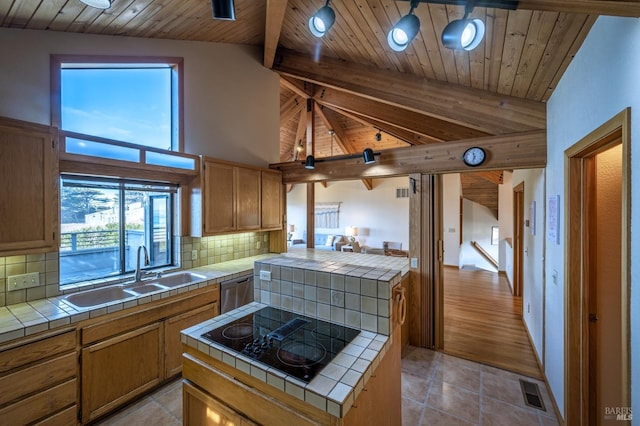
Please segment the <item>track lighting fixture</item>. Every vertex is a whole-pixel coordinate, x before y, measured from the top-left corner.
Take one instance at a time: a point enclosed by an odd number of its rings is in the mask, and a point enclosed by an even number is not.
[[[389,32],[387,38],[388,43],[391,49],[399,52],[405,50],[415,37],[420,29],[420,22],[418,17],[413,14],[414,9],[418,6],[419,2],[418,0],[411,0],[409,13],[401,18],[398,22]]]
[[[375,140],[378,142],[380,142],[382,138],[381,132],[379,129],[375,136]]]
[[[368,165],[376,162],[373,150],[370,148],[366,148],[363,152],[364,163]]]
[[[112,0],[79,0],[83,3],[89,6],[99,9],[107,9],[111,7]]]
[[[304,165],[305,169],[307,169],[311,170],[315,168],[315,160],[313,156],[312,155],[308,155],[306,158]]]
[[[228,20],[236,20],[235,15],[234,0],[211,0],[212,7],[213,13],[213,19]]]
[[[443,45],[448,48],[456,50],[464,50],[469,51],[474,49],[482,42],[485,31],[485,23],[480,19],[467,19],[468,15],[472,12],[476,2],[473,0],[468,0],[465,9],[465,13],[462,19],[452,21],[444,29],[441,37]]]
[[[321,7],[309,20],[309,27],[312,34],[316,37],[323,37],[326,33],[331,27],[334,23],[335,19],[335,13],[331,7],[329,6],[330,0],[327,0],[325,6]]]

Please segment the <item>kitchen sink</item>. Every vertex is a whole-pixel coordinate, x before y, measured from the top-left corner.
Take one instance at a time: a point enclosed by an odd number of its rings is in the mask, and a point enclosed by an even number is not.
[[[163,290],[167,290],[168,287],[150,282],[151,283],[147,283],[129,287],[125,290],[133,292],[137,294],[146,294],[152,292]]]
[[[110,286],[71,294],[61,299],[76,308],[85,308],[111,302],[130,298],[137,295],[122,286]]]
[[[170,288],[188,284],[200,282],[206,280],[206,276],[190,272],[181,272],[165,276],[152,280],[147,283],[159,285]]]

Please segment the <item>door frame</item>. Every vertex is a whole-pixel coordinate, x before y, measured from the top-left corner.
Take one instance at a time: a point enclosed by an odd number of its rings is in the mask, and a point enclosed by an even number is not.
[[[522,297],[523,281],[523,272],[524,264],[523,260],[524,254],[523,248],[524,236],[524,181],[513,187],[513,228],[514,232],[513,249],[513,273],[512,294],[515,297]]]
[[[565,151],[564,171],[565,177],[565,237],[564,246],[566,263],[564,304],[565,320],[565,375],[564,380],[565,424],[586,424],[589,420],[589,375],[588,366],[589,336],[588,301],[585,296],[586,288],[583,274],[587,271],[588,263],[583,255],[584,247],[583,241],[588,236],[583,227],[585,216],[583,212],[584,192],[582,188],[583,172],[587,162],[587,158],[607,148],[619,137],[622,145],[622,234],[621,261],[622,265],[621,278],[622,354],[623,388],[623,399],[621,406],[630,406],[630,354],[629,350],[630,332],[629,304],[630,278],[630,204],[631,200],[630,167],[630,150],[631,136],[630,119],[631,115],[630,108],[627,108],[596,129]]]

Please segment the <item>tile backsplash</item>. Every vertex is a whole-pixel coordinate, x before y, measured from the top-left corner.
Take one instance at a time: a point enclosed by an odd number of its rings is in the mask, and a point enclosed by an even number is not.
[[[61,294],[59,287],[59,269],[58,250],[46,253],[0,257],[0,306],[4,306],[56,296]],[[183,269],[187,269],[262,254],[269,253],[269,232],[251,232],[200,238],[196,237],[176,237],[176,261]],[[7,284],[7,276],[21,274],[38,272],[40,276],[40,286],[22,290],[8,291]]]

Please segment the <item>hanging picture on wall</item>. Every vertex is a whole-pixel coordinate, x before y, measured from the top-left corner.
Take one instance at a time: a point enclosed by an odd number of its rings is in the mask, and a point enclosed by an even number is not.
[[[532,200],[529,211],[530,223],[530,227],[531,235],[536,235],[536,202]]]
[[[558,245],[560,244],[559,221],[560,211],[559,213],[560,205],[560,195],[555,195],[548,198],[548,215],[547,224],[548,240]]]

